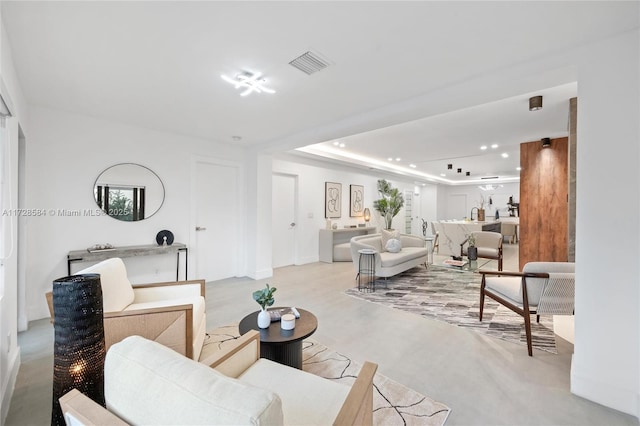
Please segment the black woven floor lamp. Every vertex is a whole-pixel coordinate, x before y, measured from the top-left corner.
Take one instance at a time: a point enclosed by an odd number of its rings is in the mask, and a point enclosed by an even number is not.
[[[53,301],[55,338],[54,351],[53,397],[52,425],[64,425],[65,423],[58,399],[74,387],[99,404],[105,407],[104,392],[104,369],[105,351],[102,292],[99,274],[85,274],[61,278],[53,282]]]

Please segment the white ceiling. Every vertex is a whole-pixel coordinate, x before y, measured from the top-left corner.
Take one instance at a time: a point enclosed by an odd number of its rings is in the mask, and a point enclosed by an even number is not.
[[[409,174],[408,161],[416,164],[417,180],[439,175],[446,162],[469,171],[477,178],[485,174],[507,176],[514,175],[519,142],[567,134],[568,99],[578,92],[570,72],[523,77],[522,81],[504,81],[504,91],[478,85],[455,97],[445,90],[492,77],[499,82],[500,71],[638,27],[638,2],[592,2],[269,2],[178,1],[106,2],[21,2],[4,0],[1,10],[18,74],[28,103],[221,142],[274,151],[285,151],[310,144],[338,139],[347,145],[344,151],[369,158],[359,163],[384,162],[388,156],[400,157]],[[243,71],[262,72],[275,94],[253,94],[243,97],[219,75],[233,75]],[[287,64],[291,60],[310,49],[331,61],[330,67],[309,76]],[[544,94],[544,109],[528,112],[528,97]],[[499,148],[479,157],[481,144],[499,143]],[[509,152],[510,159],[494,161],[495,153]],[[459,182],[458,176],[446,176],[450,183]],[[343,155],[322,153],[336,159]]]

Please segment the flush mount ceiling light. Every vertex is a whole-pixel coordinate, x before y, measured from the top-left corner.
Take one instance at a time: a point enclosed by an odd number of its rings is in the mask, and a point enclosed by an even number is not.
[[[529,110],[532,111],[536,111],[542,109],[543,97],[541,96],[534,96],[529,99]]]
[[[233,79],[223,74],[221,78],[231,84],[237,89],[242,88],[246,88],[239,96],[246,96],[253,92],[262,93],[262,92],[269,93],[275,93],[275,90],[270,89],[263,86],[266,80],[262,78],[262,73],[259,72],[254,74],[248,72],[244,72],[237,74]]]

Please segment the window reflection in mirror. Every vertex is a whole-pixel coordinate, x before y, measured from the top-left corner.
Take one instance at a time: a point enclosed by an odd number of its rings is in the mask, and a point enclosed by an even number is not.
[[[124,221],[138,221],[149,217],[156,213],[164,202],[164,187],[160,179],[153,171],[142,165],[131,163],[121,163],[108,168],[99,175],[94,185],[94,197],[99,207],[108,215],[116,219]]]

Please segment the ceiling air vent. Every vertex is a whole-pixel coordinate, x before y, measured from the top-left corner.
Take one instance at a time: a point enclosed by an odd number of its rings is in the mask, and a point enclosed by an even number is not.
[[[309,51],[296,58],[289,62],[289,64],[303,72],[310,75],[325,68],[331,64],[323,59],[317,54]]]

